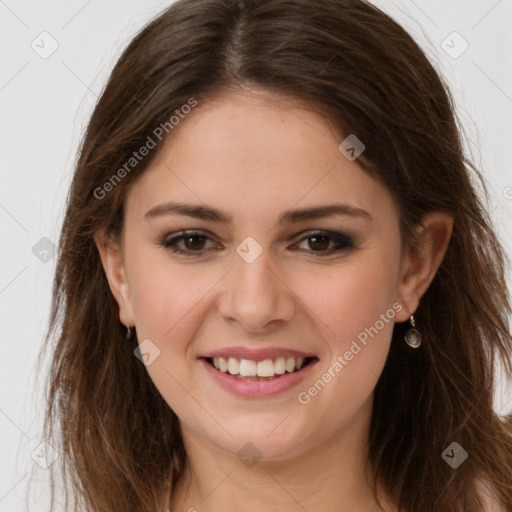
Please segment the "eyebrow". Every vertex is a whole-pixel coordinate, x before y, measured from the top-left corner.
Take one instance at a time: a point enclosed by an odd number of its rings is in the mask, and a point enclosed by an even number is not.
[[[370,221],[374,219],[366,210],[341,203],[322,205],[299,209],[289,210],[282,213],[279,217],[277,225],[281,225],[289,223],[295,223],[308,220],[313,220],[333,216],[348,216],[365,219]],[[203,220],[229,224],[233,222],[233,216],[209,206],[184,203],[167,202],[156,206],[147,211],[144,215],[144,219],[149,220],[162,216],[171,214],[186,216]]]

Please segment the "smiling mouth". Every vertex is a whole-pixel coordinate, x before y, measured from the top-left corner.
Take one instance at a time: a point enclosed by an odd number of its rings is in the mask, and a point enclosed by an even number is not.
[[[293,357],[280,357],[273,359],[266,359],[262,361],[256,361],[231,357],[227,358],[219,357],[212,357],[202,358],[218,371],[225,374],[241,380],[273,380],[292,373],[298,373],[311,364],[319,360],[317,357],[301,357],[297,358]]]

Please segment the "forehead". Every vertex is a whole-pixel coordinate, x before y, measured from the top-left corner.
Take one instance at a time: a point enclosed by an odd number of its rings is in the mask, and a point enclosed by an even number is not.
[[[258,215],[275,211],[275,207],[289,208],[298,203],[302,206],[322,202],[349,201],[353,206],[368,207],[390,199],[386,189],[369,176],[357,163],[346,158],[338,148],[343,138],[324,117],[302,102],[262,91],[246,91],[242,93],[227,93],[198,105],[169,135],[162,149],[130,193],[128,200],[137,210],[138,218],[159,202],[174,200],[207,203],[224,209],[231,205],[237,214]]]

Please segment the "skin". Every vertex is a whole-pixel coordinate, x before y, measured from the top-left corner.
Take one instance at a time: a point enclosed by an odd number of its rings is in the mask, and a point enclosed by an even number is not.
[[[125,205],[125,229],[119,246],[98,232],[96,241],[111,291],[118,302],[120,322],[135,327],[139,343],[149,337],[161,353],[146,369],[167,403],[179,417],[188,460],[186,471],[173,496],[170,511],[299,511],[366,512],[378,510],[368,483],[367,440],[374,389],[388,354],[394,322],[405,322],[413,314],[443,259],[452,230],[452,218],[440,213],[429,213],[418,228],[420,244],[401,249],[398,211],[388,190],[339,152],[338,147],[343,138],[326,120],[303,105],[259,89],[245,89],[240,93],[225,93],[195,108],[172,133],[154,161],[129,191]],[[315,353],[319,361],[306,381],[274,398],[242,400],[217,386],[197,358],[208,351],[237,345],[252,347],[285,347]],[[364,330],[374,323],[397,303],[401,310],[306,406],[296,398],[322,376]],[[148,220],[143,217],[148,210],[169,200],[211,206],[234,216],[231,224],[171,214]],[[365,210],[372,218],[341,215],[277,226],[277,220],[282,211],[341,202]],[[178,244],[192,256],[178,255],[158,243],[185,229],[201,230],[213,238]],[[337,242],[330,237],[320,249],[308,236],[321,229],[351,236],[355,245],[324,256]],[[248,235],[254,238],[264,251],[253,263],[247,263],[235,250]],[[250,468],[236,455],[248,441],[257,448],[259,459]],[[383,495],[385,511],[395,510]]]

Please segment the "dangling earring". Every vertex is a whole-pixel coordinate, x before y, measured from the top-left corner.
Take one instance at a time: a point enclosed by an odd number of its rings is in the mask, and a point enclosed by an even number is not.
[[[406,342],[410,347],[414,348],[418,348],[421,344],[421,336],[419,332],[415,327],[416,323],[413,315],[410,316],[410,322],[412,327],[406,332],[404,337]]]
[[[131,335],[131,328],[128,326],[127,325],[126,339],[130,339]]]

